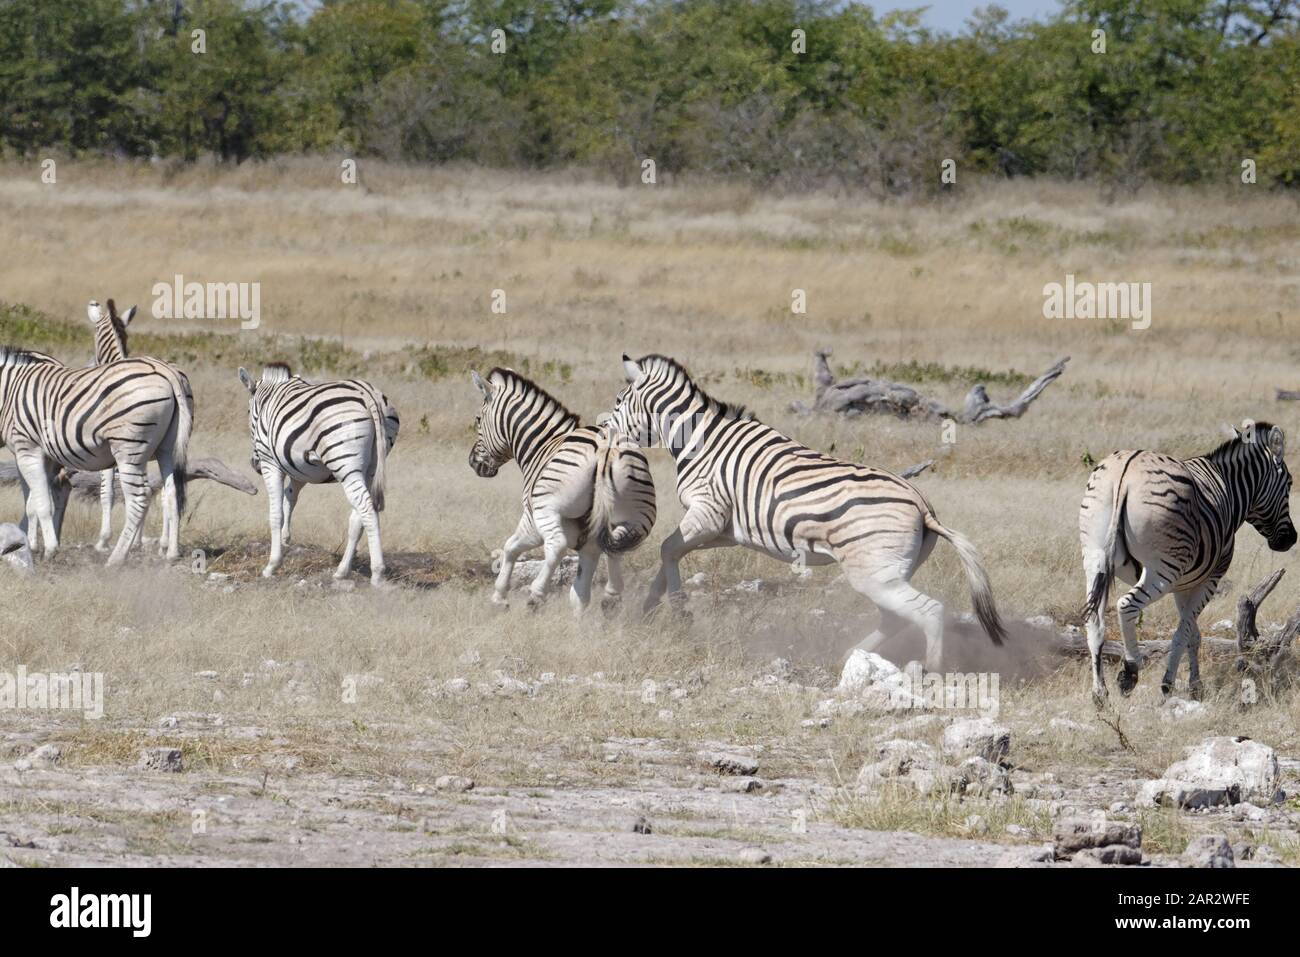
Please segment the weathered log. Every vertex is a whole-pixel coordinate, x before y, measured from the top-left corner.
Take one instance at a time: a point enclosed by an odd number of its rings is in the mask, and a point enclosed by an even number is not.
[[[1279,387],[1276,391],[1276,400],[1281,401],[1300,401],[1300,391],[1292,390],[1284,390]]]
[[[900,477],[905,479],[909,479],[922,473],[934,465],[934,459],[929,459],[906,468],[899,473]]]
[[[801,401],[792,402],[790,409],[798,413],[829,412],[853,417],[868,412],[892,414],[898,417],[924,416],[928,418],[952,419],[961,424],[976,424],[992,418],[1019,418],[1048,385],[1062,374],[1070,357],[1060,359],[1037,379],[1015,400],[1005,405],[993,404],[983,384],[976,384],[967,395],[960,411],[955,411],[936,399],[928,398],[909,386],[867,376],[836,380],[827,360],[832,351],[827,349],[814,352],[814,400],[811,406]]]
[[[1061,655],[1084,658],[1091,657],[1086,637],[1082,634],[1060,633],[1054,636],[1055,648]],[[1211,656],[1227,656],[1236,653],[1236,640],[1210,637],[1202,637],[1201,650]],[[1166,639],[1139,641],[1139,648],[1145,659],[1168,656],[1171,641]],[[1101,653],[1103,658],[1109,660],[1122,660],[1124,647],[1121,640],[1108,640],[1103,643]]]
[[[185,472],[186,481],[211,480],[250,495],[258,495],[256,484],[217,458],[202,458],[188,462]],[[98,500],[100,485],[99,472],[74,472],[65,476],[74,494],[87,498]],[[0,484],[16,484],[18,480],[17,468],[13,462],[0,462]],[[156,468],[150,470],[149,479],[151,492],[157,492],[161,486],[161,478]],[[122,501],[120,478],[116,478],[117,500]]]

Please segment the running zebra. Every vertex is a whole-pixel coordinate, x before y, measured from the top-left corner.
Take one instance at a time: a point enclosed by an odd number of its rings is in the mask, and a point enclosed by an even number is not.
[[[1295,545],[1298,536],[1289,514],[1290,474],[1284,461],[1284,431],[1267,423],[1248,424],[1211,453],[1182,461],[1151,451],[1120,451],[1106,458],[1092,471],[1080,509],[1079,526],[1087,594],[1084,614],[1091,657],[1094,700],[1100,705],[1108,695],[1101,669],[1101,650],[1105,637],[1104,611],[1113,577],[1135,586],[1120,596],[1115,605],[1125,645],[1123,664],[1116,677],[1121,693],[1128,696],[1137,683],[1141,660],[1135,626],[1145,607],[1172,591],[1179,616],[1161,686],[1166,695],[1172,690],[1183,651],[1189,650],[1189,686],[1194,694],[1200,691],[1198,652],[1201,638],[1197,620],[1232,561],[1236,532],[1247,521],[1264,537],[1270,549],[1284,553]]]
[[[524,476],[523,513],[514,532],[506,542],[492,600],[505,607],[512,570],[519,556],[540,545],[545,553],[543,566],[530,587],[529,607],[537,607],[545,598],[553,572],[568,548],[579,552],[579,569],[570,593],[571,606],[579,613],[589,605],[593,578],[601,553],[606,554],[608,578],[602,607],[610,611],[620,599],[623,589],[621,555],[637,547],[648,535],[656,518],[655,490],[645,455],[634,445],[605,428],[582,426],[577,416],[533,382],[509,369],[495,368],[486,379],[471,371],[472,380],[484,399],[475,420],[476,436],[468,461],[480,477],[494,477],[502,465],[514,458]]]
[[[760,422],[740,408],[709,397],[677,362],[657,354],[634,360],[622,357],[628,385],[618,396],[609,423],[623,434],[641,437],[644,445],[666,445],[676,462],[679,498],[686,511],[679,527],[661,545],[661,566],[644,604],[649,612],[665,595],[681,596],[679,560],[697,548],[743,545],[783,561],[817,565],[839,562],[852,586],[880,608],[881,625],[854,650],[871,651],[910,621],[921,628],[926,638],[926,666],[935,671],[941,666],[944,624],[942,604],[912,587],[909,580],[941,536],[955,547],[969,582],[977,618],[994,644],[1001,644],[1004,636],[989,582],[976,549],[966,538],[942,525],[921,493],[908,482],[884,470],[843,462],[801,445]]]
[[[0,440],[13,450],[25,499],[24,531],[35,548],[38,526],[47,559],[55,555],[58,545],[55,492],[59,471],[96,471],[116,466],[126,502],[126,523],[107,564],[119,565],[137,536],[149,504],[148,462],[156,459],[161,473],[166,555],[170,560],[179,556],[179,518],[185,507],[185,461],[193,420],[193,402],[187,378],[169,365],[150,359],[128,359],[83,369],[68,368],[42,353],[0,346]]]
[[[292,374],[287,364],[273,363],[264,367],[260,381],[254,382],[242,366],[238,376],[249,393],[249,423],[252,442],[252,467],[262,475],[268,492],[271,541],[271,555],[262,575],[269,578],[282,563],[283,545],[289,541],[291,515],[304,484],[340,483],[352,509],[344,554],[333,578],[344,579],[350,572],[363,527],[367,534],[373,586],[382,584],[384,568],[378,514],[384,510],[386,458],[396,441],[400,424],[398,414],[381,391],[358,379],[314,384]]]

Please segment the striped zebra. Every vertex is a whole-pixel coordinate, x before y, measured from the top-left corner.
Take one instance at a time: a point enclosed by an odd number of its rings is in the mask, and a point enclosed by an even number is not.
[[[93,299],[88,305],[88,318],[94,329],[95,350],[94,355],[94,365],[105,365],[128,358],[127,329],[137,310],[136,306],[130,307],[125,314],[118,315],[114,300],[109,298],[104,309]],[[111,535],[111,521],[114,499],[115,469],[109,468],[100,472],[101,527],[94,549],[100,552],[107,551]],[[167,541],[169,530],[164,527],[160,541]]]
[[[878,605],[881,625],[854,650],[871,651],[910,621],[926,636],[926,666],[937,671],[942,659],[944,620],[941,603],[913,588],[909,581],[941,536],[955,546],[970,586],[977,618],[994,644],[1001,644],[1004,636],[987,576],[976,549],[965,537],[941,524],[923,495],[908,482],[884,470],[843,462],[799,444],[735,406],[711,398],[676,361],[656,354],[634,360],[622,357],[628,385],[618,396],[609,422],[623,434],[641,437],[644,444],[667,446],[676,462],[679,499],[686,511],[679,527],[661,545],[661,566],[644,604],[649,612],[666,594],[681,596],[679,561],[693,549],[742,545],[783,561],[809,565],[840,564],[852,586]]]
[[[515,561],[524,553],[541,545],[545,551],[543,566],[530,586],[529,607],[535,608],[544,600],[553,574],[565,551],[571,548],[579,553],[579,569],[570,593],[571,606],[579,613],[589,605],[594,574],[601,554],[606,555],[608,576],[602,606],[610,611],[620,599],[623,590],[622,555],[638,546],[648,535],[656,518],[655,490],[645,455],[634,445],[605,428],[582,426],[577,416],[533,382],[511,370],[496,368],[484,379],[475,371],[470,376],[484,399],[475,419],[476,436],[468,461],[480,477],[494,477],[502,465],[514,458],[524,476],[523,512],[514,533],[506,540],[492,600],[496,605],[508,605],[507,593]]]
[[[1120,451],[1109,456],[1092,471],[1079,513],[1079,529],[1087,592],[1084,614],[1091,657],[1094,700],[1100,705],[1108,695],[1101,669],[1101,650],[1105,637],[1104,611],[1114,577],[1134,586],[1118,598],[1116,608],[1125,646],[1123,663],[1116,677],[1121,693],[1128,696],[1137,683],[1141,660],[1135,626],[1145,607],[1172,591],[1179,615],[1161,688],[1166,695],[1172,690],[1183,651],[1189,651],[1189,684],[1194,694],[1200,691],[1198,616],[1213,596],[1232,559],[1236,532],[1247,521],[1265,538],[1271,550],[1283,552],[1293,547],[1298,537],[1289,514],[1290,474],[1283,458],[1285,442],[1283,430],[1267,423],[1248,425],[1209,454],[1182,460],[1151,451]]]
[[[260,380],[254,381],[242,366],[238,376],[249,393],[249,423],[252,446],[252,467],[262,475],[268,492],[271,553],[262,575],[270,578],[282,563],[283,545],[289,541],[291,516],[304,484],[340,483],[351,508],[345,552],[333,578],[344,579],[350,572],[363,527],[367,535],[373,586],[382,584],[384,568],[378,514],[384,510],[386,460],[397,439],[400,423],[398,415],[382,392],[362,380],[332,381],[314,384],[292,374],[287,364],[273,363],[264,367]]]
[[[152,359],[128,359],[83,369],[69,368],[42,354],[9,346],[0,347],[0,440],[13,451],[25,499],[24,529],[34,549],[38,526],[47,559],[56,553],[59,541],[55,521],[59,471],[98,471],[114,465],[119,473],[126,505],[126,524],[107,562],[120,565],[137,536],[149,504],[148,462],[156,459],[161,473],[166,555],[170,560],[179,556],[179,518],[185,506],[185,461],[193,420],[193,400],[187,378],[169,365]]]

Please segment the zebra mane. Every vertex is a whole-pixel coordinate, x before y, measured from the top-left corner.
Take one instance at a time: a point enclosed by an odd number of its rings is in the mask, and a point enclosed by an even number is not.
[[[1234,449],[1252,443],[1247,443],[1244,435],[1238,434],[1222,443],[1212,451],[1203,455],[1205,459],[1219,461],[1227,457]],[[1254,431],[1257,436],[1267,436],[1274,427],[1273,423],[1260,421],[1254,424]]]
[[[114,301],[111,297],[106,303],[107,309],[106,316],[111,324],[112,330],[123,356],[129,355],[128,348],[128,337],[127,328],[117,312]]]
[[[0,365],[7,366],[21,366],[58,361],[51,356],[32,350],[10,345],[0,345]]]
[[[540,395],[551,407],[551,414],[559,413],[569,419],[572,426],[577,428],[581,423],[580,416],[567,408],[563,403],[542,387],[532,380],[510,369],[502,367],[494,367],[487,375],[487,381],[500,380],[504,385],[526,392]]]
[[[292,372],[288,364],[281,362],[272,362],[263,367],[261,382],[268,384],[275,384],[287,381],[292,377]]]
[[[670,372],[679,376],[685,382],[695,395],[705,403],[710,410],[726,418],[745,419],[754,419],[754,414],[742,405],[717,399],[711,396],[693,380],[688,371],[673,358],[654,353],[643,356],[637,361],[639,366],[648,363],[655,364],[668,368]]]

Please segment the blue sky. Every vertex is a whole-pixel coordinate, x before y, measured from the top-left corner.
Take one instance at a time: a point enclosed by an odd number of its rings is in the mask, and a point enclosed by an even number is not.
[[[929,7],[924,16],[924,23],[933,29],[954,32],[959,31],[971,13],[977,8],[990,5],[990,0],[935,0],[927,5],[923,0],[864,0],[879,16],[891,10],[913,9],[925,6]],[[997,0],[997,5],[1006,9],[1013,20],[1029,18],[1042,19],[1059,11],[1060,7],[1058,0]]]

